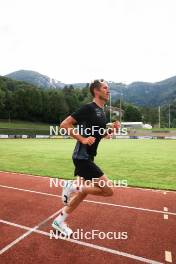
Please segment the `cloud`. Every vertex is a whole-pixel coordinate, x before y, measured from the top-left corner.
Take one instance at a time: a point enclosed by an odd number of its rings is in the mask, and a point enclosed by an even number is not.
[[[0,45],[0,74],[5,74],[20,69],[29,69],[38,71],[65,82],[89,81],[91,79],[102,77],[108,80],[121,81],[129,83],[136,80],[151,81],[156,81],[176,74],[176,55],[175,51],[176,39],[174,32],[176,23],[175,10],[176,4],[174,0],[104,0],[48,0],[42,1],[7,0],[1,2],[0,33],[1,38]]]

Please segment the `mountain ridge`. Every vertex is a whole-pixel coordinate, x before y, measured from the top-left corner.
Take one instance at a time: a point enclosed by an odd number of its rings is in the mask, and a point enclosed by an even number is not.
[[[129,84],[119,83],[111,81],[108,82],[112,96],[113,101],[120,99],[124,100],[131,103],[141,106],[157,106],[161,104],[167,104],[171,102],[176,101],[176,76],[173,76],[166,79],[156,82],[145,82],[139,81],[133,82]],[[72,85],[75,88],[83,88],[87,86],[87,83],[80,83],[66,84],[49,77],[40,73],[33,71],[23,70],[19,70],[6,75],[4,76],[15,80],[24,81],[40,87],[46,88],[63,89],[66,85],[68,86]]]
[[[6,75],[4,76],[15,80],[22,81],[24,81],[40,87],[53,88],[64,88],[65,84],[61,82],[56,80],[57,79],[52,78],[35,71],[29,70],[20,70],[13,72]]]

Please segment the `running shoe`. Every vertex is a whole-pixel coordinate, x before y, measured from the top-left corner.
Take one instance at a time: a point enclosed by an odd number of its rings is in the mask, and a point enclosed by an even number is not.
[[[64,237],[68,237],[69,238],[72,234],[73,233],[72,229],[68,227],[68,226],[65,222],[59,223],[55,220],[54,221],[52,224],[52,227],[56,230],[60,232]]]

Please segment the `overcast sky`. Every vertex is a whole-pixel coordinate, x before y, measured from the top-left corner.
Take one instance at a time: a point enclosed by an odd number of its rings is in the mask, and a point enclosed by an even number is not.
[[[176,75],[176,0],[0,0],[0,75],[4,75],[11,72],[21,69],[33,70],[49,76],[66,83],[75,82],[88,82],[96,78],[104,78],[107,80],[129,83],[135,81],[148,81],[152,82],[157,81]]]

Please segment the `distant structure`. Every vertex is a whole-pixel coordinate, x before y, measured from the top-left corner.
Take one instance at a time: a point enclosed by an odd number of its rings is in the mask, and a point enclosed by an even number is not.
[[[145,124],[142,122],[121,122],[121,126],[127,128],[131,128],[135,129],[140,128],[148,129],[152,129],[152,126],[149,124]],[[113,123],[108,123],[107,126],[109,126]]]
[[[149,124],[145,124],[142,122],[121,122],[122,127],[129,128],[141,128],[148,129],[152,129],[152,126]]]
[[[115,115],[119,117],[121,112],[121,116],[122,118],[124,114],[124,110],[117,107],[112,106],[108,106],[105,108],[109,111],[111,111],[111,114],[114,115]]]

